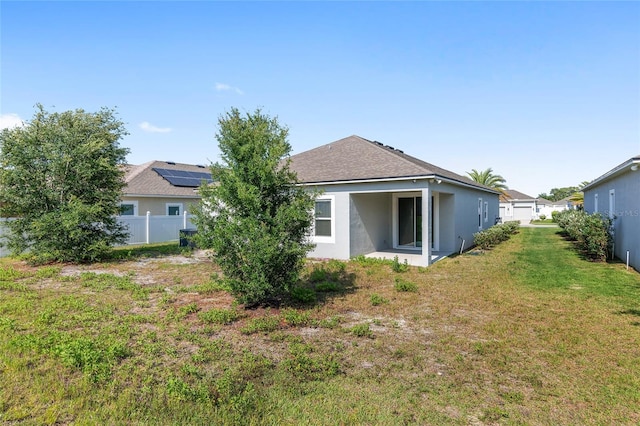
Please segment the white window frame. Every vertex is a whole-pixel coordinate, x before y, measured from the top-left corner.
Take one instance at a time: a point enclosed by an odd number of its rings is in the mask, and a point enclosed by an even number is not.
[[[594,213],[598,213],[599,206],[598,205],[598,194],[597,192],[594,196]]]
[[[138,201],[136,200],[128,200],[126,201],[121,201],[119,204],[120,208],[121,207],[124,205],[133,205],[133,216],[138,216]],[[129,216],[131,215],[127,215],[125,216]]]
[[[612,220],[616,218],[615,205],[615,189],[611,189],[609,192],[609,212],[608,217]]]
[[[478,229],[481,230],[483,229],[482,223],[483,209],[483,200],[482,198],[478,198],[477,211],[478,225]]]
[[[312,241],[315,243],[327,243],[331,244],[335,243],[335,234],[336,236],[335,227],[335,196],[331,195],[322,195],[314,200],[314,220],[311,232],[312,234]],[[331,217],[327,219],[325,217],[319,220],[329,220],[331,224],[331,236],[315,236],[315,221],[317,220],[315,216],[315,201],[329,201],[330,205]]]
[[[172,207],[178,207],[179,209],[179,214],[177,215],[171,215],[174,216],[181,216],[184,212],[183,203],[166,203],[166,205],[165,212],[168,217],[169,215],[169,208]]]
[[[484,203],[484,222],[488,222],[488,209],[489,211],[488,204],[489,204],[486,200]]]

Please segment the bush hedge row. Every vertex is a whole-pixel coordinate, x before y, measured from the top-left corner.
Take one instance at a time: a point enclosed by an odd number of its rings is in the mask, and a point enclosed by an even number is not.
[[[487,229],[474,234],[474,242],[479,248],[484,250],[489,249],[500,243],[509,239],[511,235],[518,233],[519,221],[508,221],[504,223],[495,225]]]
[[[604,217],[598,213],[589,214],[582,210],[565,210],[555,215],[554,219],[570,239],[575,240],[579,249],[590,259],[604,262],[613,246],[612,220]]]

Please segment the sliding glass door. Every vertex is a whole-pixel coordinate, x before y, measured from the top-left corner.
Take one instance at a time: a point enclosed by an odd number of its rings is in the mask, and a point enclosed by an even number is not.
[[[422,247],[422,197],[400,197],[398,200],[398,246],[403,247]]]

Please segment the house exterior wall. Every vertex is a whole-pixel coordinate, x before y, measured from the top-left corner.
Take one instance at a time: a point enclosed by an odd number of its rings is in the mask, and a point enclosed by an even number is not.
[[[473,234],[490,227],[495,224],[495,220],[499,215],[499,199],[498,195],[469,188],[456,187],[455,192],[455,234],[458,238],[457,247],[460,247],[463,239],[465,242],[465,249],[471,246],[474,239]],[[478,209],[479,199],[482,199],[482,216],[478,222]],[[484,214],[485,202],[487,203],[487,215]]]
[[[191,213],[200,200],[199,198],[193,198],[161,197],[146,197],[124,196],[121,200],[122,203],[133,202],[133,201],[137,202],[137,216],[145,216],[148,210],[153,215],[167,215],[167,204],[182,204],[181,214],[185,211]]]
[[[614,238],[614,256],[626,262],[626,255],[629,250],[629,264],[640,271],[640,171],[627,171],[626,173],[616,176],[584,190],[584,210],[589,213],[599,213],[607,217],[613,216]],[[614,195],[614,205],[612,211],[610,208],[611,190]],[[596,194],[598,199],[598,207],[596,212],[595,203]]]
[[[430,194],[434,196],[434,203],[439,212],[435,226],[439,233],[437,250],[454,252],[459,250],[464,238],[466,249],[473,244],[473,234],[494,225],[499,213],[498,195],[479,190],[445,182],[437,183],[426,180],[403,180],[397,181],[340,184],[312,187],[322,191],[322,197],[332,197],[335,204],[335,234],[331,242],[317,242],[314,250],[310,253],[308,257],[346,259],[358,255],[393,247],[393,198],[404,193],[427,194],[427,205],[431,208]],[[422,222],[427,225],[431,217],[425,213]],[[479,199],[482,211],[478,212]],[[477,221],[480,213],[480,227]]]
[[[455,198],[454,194],[440,193],[436,194],[438,198],[438,205],[439,213],[438,222],[436,225],[439,230],[437,250],[444,252],[454,252],[459,250],[458,243],[462,243],[457,238],[455,231]]]
[[[315,242],[315,247],[308,255],[308,257],[317,258],[329,258],[347,260],[350,258],[349,252],[350,246],[350,229],[349,231],[350,217],[349,211],[350,203],[350,198],[348,191],[337,191],[324,191],[321,197],[317,197],[320,199],[324,197],[332,197],[334,204],[334,216],[332,219],[335,224],[332,242]]]

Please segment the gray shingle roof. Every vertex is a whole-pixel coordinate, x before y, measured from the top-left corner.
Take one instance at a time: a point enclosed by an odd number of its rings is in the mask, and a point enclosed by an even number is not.
[[[505,197],[508,200],[533,200],[536,198],[512,189],[508,189],[504,191]]]
[[[166,162],[162,161],[152,161],[141,165],[130,165],[126,166],[125,177],[126,186],[124,190],[124,195],[127,196],[135,195],[185,197],[198,198],[199,196],[194,188],[173,186],[166,180],[153,170],[153,168],[162,168],[166,169],[199,172],[211,172],[208,167],[187,164]]]
[[[365,180],[380,180],[406,177],[431,176],[444,178],[480,188],[497,192],[466,177],[428,163],[406,154],[403,151],[354,135],[292,156],[290,168],[297,173],[299,180],[303,183],[322,183]]]

